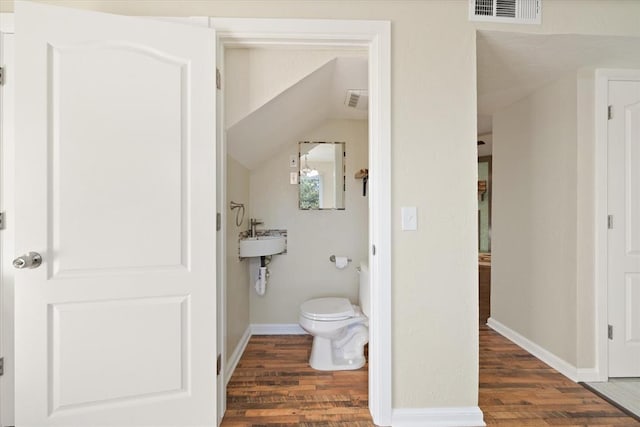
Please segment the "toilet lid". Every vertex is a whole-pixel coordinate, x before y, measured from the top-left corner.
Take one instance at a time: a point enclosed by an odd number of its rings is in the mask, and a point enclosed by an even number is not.
[[[334,298],[321,298],[309,300],[302,304],[300,310],[303,315],[308,318],[314,320],[338,320],[353,317],[355,314],[354,310],[349,300],[345,298]]]

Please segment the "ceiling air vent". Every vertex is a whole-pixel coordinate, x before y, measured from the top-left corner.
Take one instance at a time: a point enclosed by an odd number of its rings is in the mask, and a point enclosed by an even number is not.
[[[522,24],[541,24],[541,4],[542,0],[469,0],[469,20],[474,21],[494,22]]]
[[[345,104],[347,107],[354,108],[360,110],[367,110],[368,106],[368,90],[348,90],[346,96],[345,100]]]

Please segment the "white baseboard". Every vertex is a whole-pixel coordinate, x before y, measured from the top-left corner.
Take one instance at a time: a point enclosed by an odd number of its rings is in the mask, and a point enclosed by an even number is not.
[[[242,356],[251,337],[251,326],[248,326],[245,331],[240,340],[229,359],[225,368],[225,385],[227,385],[232,376],[233,373]]]
[[[599,370],[595,368],[577,368],[577,382],[594,382],[607,381],[607,379],[602,380]]]
[[[400,409],[393,409],[392,418],[392,425],[395,427],[477,427],[486,426],[483,420],[483,414],[479,407],[452,407],[448,408],[422,408]]]
[[[491,328],[513,342],[565,376],[575,382],[580,381],[579,371],[576,367],[518,333],[493,318],[489,318],[487,324]],[[585,375],[589,369],[583,369]]]
[[[305,331],[297,324],[251,324],[251,331],[252,335],[303,335],[308,333]]]

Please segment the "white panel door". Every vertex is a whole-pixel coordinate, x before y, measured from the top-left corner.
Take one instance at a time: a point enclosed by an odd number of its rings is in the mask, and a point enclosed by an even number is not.
[[[608,208],[613,221],[608,237],[608,312],[609,324],[613,326],[613,339],[609,341],[609,377],[640,377],[640,81],[610,81],[609,86],[609,103],[612,107],[612,118],[608,123]]]
[[[32,251],[43,255],[40,268],[16,270],[16,425],[25,426],[135,426],[216,426],[216,275],[215,212],[216,194],[215,109],[215,35],[212,29],[69,9],[18,1],[16,5],[16,210],[16,256]]]

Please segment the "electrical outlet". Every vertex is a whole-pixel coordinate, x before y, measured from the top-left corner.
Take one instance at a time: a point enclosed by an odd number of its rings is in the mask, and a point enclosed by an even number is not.
[[[298,173],[296,172],[291,172],[290,175],[290,184],[298,184]]]
[[[290,155],[289,164],[290,168],[297,168],[298,166],[298,156],[296,155]]]

